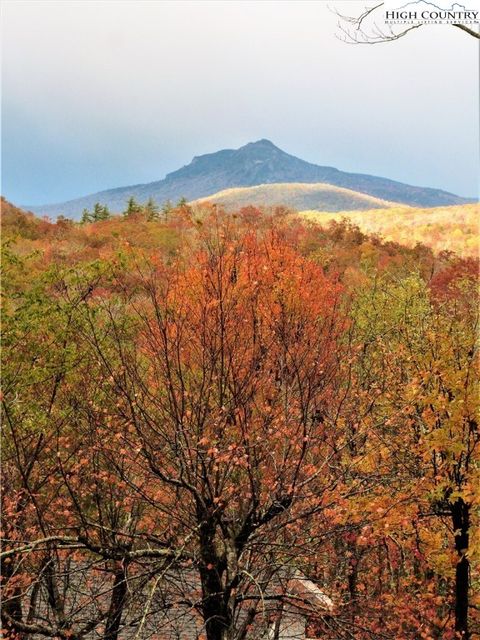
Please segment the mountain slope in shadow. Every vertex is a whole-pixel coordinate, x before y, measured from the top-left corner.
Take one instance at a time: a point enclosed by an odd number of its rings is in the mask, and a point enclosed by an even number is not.
[[[106,190],[62,203],[26,207],[39,214],[55,216],[61,214],[72,217],[78,217],[84,208],[91,208],[97,201],[108,205],[111,210],[117,212],[123,209],[128,198],[133,196],[141,203],[153,197],[159,204],[168,200],[175,201],[183,197],[189,200],[198,199],[232,187],[247,187],[275,183],[323,183],[349,189],[381,199],[409,205],[426,207],[467,203],[473,201],[438,189],[412,186],[384,178],[364,174],[346,173],[332,167],[316,165],[302,160],[283,151],[268,140],[262,139],[235,150],[227,149],[196,157],[187,165],[167,175],[164,179],[154,182]]]

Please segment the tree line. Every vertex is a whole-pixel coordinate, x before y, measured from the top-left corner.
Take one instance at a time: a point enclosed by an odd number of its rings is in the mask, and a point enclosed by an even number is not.
[[[175,207],[181,207],[187,205],[187,199],[181,198],[175,206],[168,199],[160,208],[154,199],[150,197],[145,204],[139,204],[132,195],[128,200],[122,215],[126,217],[138,215],[142,215],[146,217],[147,221],[159,220],[162,215],[165,219]],[[80,222],[82,224],[107,220],[113,216],[108,207],[109,206],[96,202],[91,212],[88,208],[83,209]]]

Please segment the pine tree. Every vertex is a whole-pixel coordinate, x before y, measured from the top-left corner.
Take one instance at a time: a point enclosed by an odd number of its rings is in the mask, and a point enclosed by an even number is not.
[[[94,222],[110,219],[110,212],[107,206],[101,204],[97,202],[94,207],[93,213],[92,217]]]
[[[101,212],[102,218],[100,219],[105,220],[106,220],[110,218],[111,217],[111,213],[107,205],[104,205],[102,209],[102,214]]]
[[[166,221],[167,220],[168,220],[169,215],[173,208],[173,206],[170,200],[168,200],[163,204],[162,209],[162,213]]]
[[[141,207],[137,202],[133,196],[132,196],[128,199],[127,203],[127,207],[123,214],[126,217],[137,214],[141,212]]]
[[[144,209],[148,222],[149,221],[157,220],[159,217],[159,208],[157,204],[154,199],[150,197],[145,206]]]
[[[82,212],[81,223],[82,224],[86,224],[91,222],[92,220],[92,216],[88,209],[86,208],[84,208]]]

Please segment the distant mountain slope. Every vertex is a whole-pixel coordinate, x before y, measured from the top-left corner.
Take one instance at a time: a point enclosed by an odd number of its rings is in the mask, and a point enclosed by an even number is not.
[[[386,209],[376,209],[369,211],[345,211],[337,213],[322,211],[302,211],[299,215],[304,219],[321,224],[325,224],[331,220],[339,221],[344,218],[348,218],[364,232],[370,234],[379,234],[386,240],[391,240],[407,246],[414,246],[418,242],[425,244],[436,251],[449,250],[465,256],[478,256],[480,248],[480,231],[478,222],[480,218],[480,204],[469,204],[468,205],[428,208],[395,207]]]
[[[111,210],[119,212],[124,208],[126,200],[131,196],[143,203],[151,196],[161,203],[167,200],[175,201],[182,197],[193,200],[233,187],[244,187],[274,183],[324,183],[350,189],[379,198],[415,206],[434,206],[460,204],[471,201],[441,190],[407,185],[384,178],[361,174],[346,173],[334,168],[311,164],[282,151],[271,142],[263,139],[246,145],[236,150],[227,149],[193,158],[190,164],[167,175],[163,180],[108,190],[58,204],[31,206],[27,208],[39,214],[55,216],[61,214],[77,218],[85,207],[90,208],[98,201],[109,206]]]
[[[400,205],[398,203],[394,203],[348,189],[321,183],[277,183],[273,184],[266,184],[250,187],[240,187],[223,190],[209,196],[193,201],[199,203],[208,201],[223,205],[226,210],[235,209],[248,205],[262,206],[277,205],[283,205],[297,210],[312,209],[319,209],[333,212],[345,210],[359,210],[383,208]]]

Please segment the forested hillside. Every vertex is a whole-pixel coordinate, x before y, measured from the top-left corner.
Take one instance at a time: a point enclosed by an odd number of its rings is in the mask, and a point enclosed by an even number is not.
[[[257,186],[226,189],[196,201],[200,203],[209,202],[219,204],[229,211],[250,205],[257,206],[286,206],[296,210],[313,209],[335,212],[348,210],[383,209],[394,206],[399,207],[398,203],[391,202],[349,189],[322,183],[274,183],[272,184],[262,184]]]
[[[409,246],[371,236],[347,220],[310,225],[286,208],[244,207],[227,216],[219,206],[131,207],[125,216],[110,217],[100,205],[79,224],[63,218],[52,224],[2,202],[3,250],[3,582],[2,623],[6,639],[166,638],[181,605],[198,618],[205,640],[256,640],[274,626],[284,608],[295,607],[308,617],[307,637],[328,640],[450,640],[480,637],[480,483],[478,409],[478,259],[417,244]],[[283,575],[306,575],[334,604],[323,609],[291,591]]]
[[[426,208],[418,208],[395,206],[383,210],[378,208],[367,211],[343,211],[337,214],[324,211],[304,211],[300,214],[307,220],[325,225],[334,220],[348,219],[365,233],[378,234],[387,240],[392,240],[412,247],[417,243],[424,243],[436,251],[449,250],[465,256],[478,256],[480,249],[480,205],[477,203],[454,206]]]

